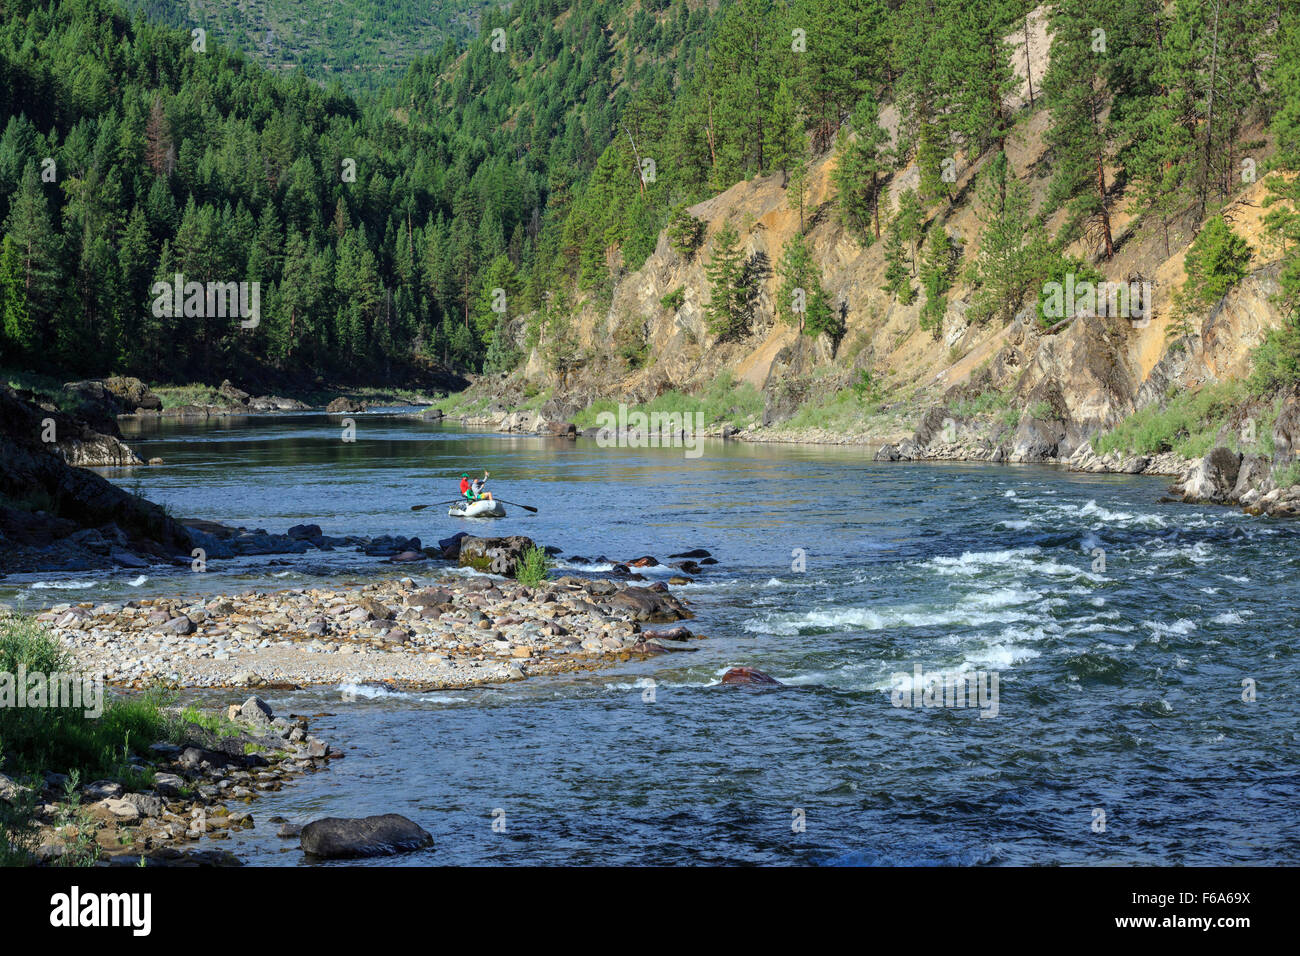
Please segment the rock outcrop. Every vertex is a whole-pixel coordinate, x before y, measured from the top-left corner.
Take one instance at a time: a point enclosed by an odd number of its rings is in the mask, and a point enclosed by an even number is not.
[[[67,441],[83,443],[72,447],[85,449],[85,429],[73,418],[23,400],[11,387],[0,387],[0,574],[26,570],[78,570],[114,566],[139,567],[156,560],[171,560],[180,555],[188,555],[192,545],[189,533],[160,507],[120,489],[101,476],[68,463],[68,450],[58,439],[61,428]],[[114,446],[100,442],[100,450]]]
[[[477,537],[467,535],[459,540],[456,560],[461,567],[467,567],[483,572],[514,576],[524,554],[536,545],[534,541],[526,536],[517,535],[505,537]]]

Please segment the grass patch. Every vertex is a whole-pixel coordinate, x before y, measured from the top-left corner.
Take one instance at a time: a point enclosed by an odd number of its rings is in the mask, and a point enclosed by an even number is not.
[[[160,399],[164,408],[171,408],[189,405],[230,405],[229,400],[223,397],[215,387],[199,384],[191,384],[182,386],[159,386],[151,389]]]
[[[491,403],[493,399],[490,395],[473,394],[468,390],[463,392],[453,393],[434,403],[434,407],[440,410],[448,417],[459,417],[477,414],[485,410]]]
[[[655,413],[689,415],[702,413],[705,427],[727,422],[740,429],[762,418],[764,402],[761,392],[748,382],[735,382],[729,372],[724,371],[701,391],[695,394],[687,394],[673,390],[664,393],[647,404],[632,407],[628,411],[639,411],[649,415]],[[617,415],[619,404],[612,400],[600,400],[573,416],[574,423],[583,429],[596,426],[598,416],[606,412]]]
[[[143,755],[144,749],[157,740],[175,737],[179,729],[175,719],[164,711],[170,700],[162,691],[149,691],[137,696],[105,697],[101,716],[87,716],[88,707],[24,707],[0,706],[0,765],[9,775],[34,774],[42,771],[77,772],[87,779],[113,779],[138,788],[151,784],[153,772],[137,767],[131,758]],[[48,631],[26,618],[9,617],[0,619],[0,674],[16,674],[21,667],[28,675],[26,692],[30,701],[34,675],[44,675],[47,700],[54,701],[52,676],[76,674],[70,656]]]
[[[1172,389],[1162,405],[1153,405],[1135,413],[1108,432],[1093,439],[1092,444],[1095,451],[1103,455],[1113,452],[1149,455],[1172,451],[1186,458],[1198,458],[1206,454],[1231,414],[1245,400],[1245,387],[1238,380],[1206,386],[1195,392]]]
[[[879,396],[873,391],[863,392],[851,387],[839,390],[823,399],[806,402],[798,408],[792,417],[780,425],[782,429],[798,430],[818,428],[834,432],[845,432],[859,429],[863,422],[878,414],[880,407]]]
[[[238,737],[242,731],[240,727],[219,714],[200,711],[192,706],[183,709],[180,714],[180,720],[186,724],[192,723],[197,725],[219,737]]]
[[[1275,484],[1280,488],[1289,488],[1300,484],[1300,461],[1296,461],[1279,470],[1275,475]]]
[[[1008,409],[1011,403],[1011,396],[1009,392],[1002,392],[992,390],[983,392],[972,398],[960,398],[949,402],[948,409],[955,418],[966,419],[979,417]]]
[[[545,579],[552,565],[549,557],[542,548],[534,546],[526,550],[517,564],[515,577],[521,584],[531,587],[535,586]]]

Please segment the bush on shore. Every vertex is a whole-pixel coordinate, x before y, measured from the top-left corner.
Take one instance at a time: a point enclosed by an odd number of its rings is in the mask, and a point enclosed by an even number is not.
[[[1199,458],[1208,452],[1221,428],[1245,397],[1241,382],[1233,380],[1206,386],[1197,391],[1174,391],[1163,405],[1153,405],[1134,413],[1110,431],[1094,439],[1092,443],[1095,452],[1103,455],[1114,452],[1149,455],[1172,451],[1185,458]]]
[[[104,697],[100,716],[87,716],[88,706],[35,707],[0,706],[0,770],[12,776],[50,771],[67,774],[75,771],[88,780],[107,778],[134,784],[148,783],[149,773],[138,768],[131,759],[157,740],[176,736],[177,721],[163,709],[171,701],[163,692],[154,690],[130,697]],[[60,677],[79,676],[69,655],[51,634],[32,620],[18,617],[0,618],[0,681],[9,676],[15,694],[24,693],[30,701],[33,688],[44,682],[45,700],[54,702],[54,689]],[[19,671],[27,675],[24,686],[17,686]]]
[[[541,547],[533,546],[524,552],[517,564],[516,571],[516,579],[522,584],[529,587],[535,586],[545,579],[552,565],[549,557]]]

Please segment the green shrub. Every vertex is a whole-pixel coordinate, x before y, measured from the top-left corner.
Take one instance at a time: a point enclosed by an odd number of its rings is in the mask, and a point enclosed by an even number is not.
[[[1183,291],[1192,305],[1209,306],[1215,304],[1248,273],[1252,250],[1247,242],[1235,233],[1221,217],[1216,216],[1210,220],[1193,241],[1185,257],[1184,268],[1187,278]]]
[[[177,722],[162,709],[170,700],[162,691],[150,691],[139,695],[104,698],[102,714],[97,717],[86,716],[87,707],[0,707],[0,748],[6,772],[35,772],[45,770],[67,773],[77,769],[90,779],[111,778],[139,784],[148,781],[149,773],[136,770],[129,759],[157,740],[177,734]],[[23,618],[0,618],[0,674],[16,674],[20,668],[27,673],[29,686],[33,674],[45,675],[47,700],[54,700],[52,675],[77,675],[71,659],[50,633],[34,622]]]
[[[1275,484],[1280,488],[1289,488],[1300,484],[1300,462],[1293,462],[1278,471],[1274,477]]]
[[[1172,451],[1188,458],[1202,457],[1209,449],[1218,433],[1245,397],[1240,382],[1232,381],[1206,386],[1195,392],[1173,390],[1163,404],[1150,406],[1135,413],[1106,434],[1093,438],[1092,446],[1099,455],[1114,452],[1149,455]]]
[[[1291,388],[1300,383],[1300,314],[1293,313],[1286,317],[1282,326],[1269,332],[1262,343],[1252,352],[1253,368],[1248,379],[1249,388],[1255,395],[1265,395]]]
[[[704,389],[694,394],[686,394],[673,390],[664,393],[648,403],[630,408],[628,412],[637,411],[650,415],[656,412],[689,415],[701,412],[706,426],[725,422],[741,428],[762,417],[765,397],[749,382],[735,382],[728,371],[723,371]],[[593,403],[573,417],[574,423],[583,428],[594,426],[602,412],[618,413],[618,403],[612,400],[601,400]]]
[[[681,308],[684,303],[684,287],[680,286],[660,298],[661,307],[670,312],[675,312]]]
[[[948,403],[948,409],[956,418],[963,419],[973,418],[992,413],[1006,408],[1010,403],[1010,396],[1006,393],[995,391],[985,391],[972,398],[956,399]]]
[[[691,259],[703,240],[705,232],[705,223],[688,212],[684,204],[679,204],[671,211],[667,231],[670,246],[687,260]]]
[[[531,587],[535,586],[545,579],[552,565],[549,557],[542,548],[534,546],[526,550],[519,560],[516,569],[516,578],[521,584]]]

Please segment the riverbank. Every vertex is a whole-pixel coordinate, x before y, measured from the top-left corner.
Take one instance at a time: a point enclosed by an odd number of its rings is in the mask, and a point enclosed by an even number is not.
[[[691,634],[683,628],[662,636],[641,626],[682,621],[692,614],[661,582],[644,588],[630,583],[568,576],[529,588],[507,579],[449,574],[417,582],[411,578],[340,588],[300,588],[209,597],[193,602],[177,598],[146,599],[115,604],[60,604],[37,616],[68,648],[81,668],[124,686],[145,687],[159,681],[184,687],[337,685],[342,688],[374,681],[427,689],[458,688],[603,666],[638,655],[690,650]]]
[[[303,776],[326,770],[343,753],[311,734],[308,718],[296,715],[278,716],[262,698],[250,697],[241,705],[231,705],[224,716],[188,708],[168,710],[168,737],[154,742],[116,778],[83,782],[78,773],[0,774],[0,800],[9,805],[3,829],[11,854],[33,864],[63,866],[238,866],[242,862],[228,850],[205,843],[228,840],[233,832],[256,827],[255,802],[261,794],[278,791]],[[296,828],[281,828],[280,837],[297,837]],[[265,821],[268,827],[284,821],[274,817]]]

